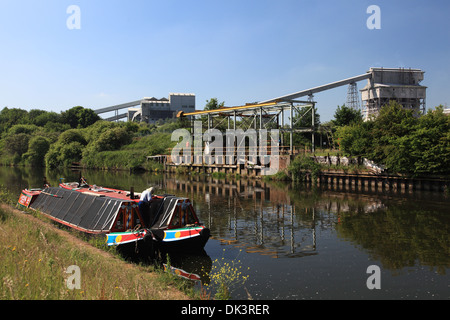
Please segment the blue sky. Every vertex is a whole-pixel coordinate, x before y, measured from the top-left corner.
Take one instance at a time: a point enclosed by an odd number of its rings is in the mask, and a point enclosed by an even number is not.
[[[164,1],[132,0],[128,1],[108,0],[0,0],[0,109],[6,106],[27,109],[41,109],[59,112],[78,105],[95,109],[152,96],[159,98],[167,97],[170,92],[196,93],[198,109],[203,109],[206,100],[215,97],[231,106],[265,100],[365,73],[371,67],[392,67],[419,68],[426,71],[424,85],[428,86],[427,107],[450,103],[450,1],[446,0],[369,0],[322,0],[278,0]],[[346,102],[347,86],[315,95],[322,121],[331,120],[337,106]],[[366,11],[370,5],[378,5],[381,10],[381,30],[369,30],[365,23],[370,16]],[[81,30],[68,30],[66,22],[70,15],[66,11],[71,4],[80,7]],[[361,82],[357,85],[362,88],[367,82]]]

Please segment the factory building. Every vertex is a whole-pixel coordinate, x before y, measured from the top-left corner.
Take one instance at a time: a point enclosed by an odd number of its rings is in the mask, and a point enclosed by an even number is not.
[[[411,69],[399,68],[395,69],[379,68],[371,68],[368,73],[371,73],[371,77],[368,80],[368,84],[361,91],[361,95],[363,104],[362,111],[364,119],[367,120],[373,116],[377,116],[382,106],[389,104],[390,100],[395,100],[405,108],[414,110],[419,115],[425,113],[426,105],[426,91],[427,87],[420,85],[420,82],[424,80],[424,71],[417,69]]]
[[[139,107],[129,108],[127,113],[128,121],[132,121],[145,122],[150,124],[154,124],[159,120],[163,120],[175,118],[178,112],[182,111],[186,113],[195,111],[195,94],[175,93],[170,93],[168,98],[157,99],[153,97],[149,98],[144,98],[141,102]]]

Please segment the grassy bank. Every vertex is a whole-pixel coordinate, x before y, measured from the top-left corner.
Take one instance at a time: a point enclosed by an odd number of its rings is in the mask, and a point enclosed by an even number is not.
[[[185,300],[189,297],[179,289],[187,284],[182,280],[156,269],[152,266],[140,266],[128,263],[113,254],[97,248],[71,234],[33,216],[14,209],[4,203],[0,203],[0,299],[8,300],[108,300]],[[80,276],[81,289],[70,290],[67,286],[67,281],[71,274],[66,273],[67,268],[72,265],[79,266],[81,277]]]

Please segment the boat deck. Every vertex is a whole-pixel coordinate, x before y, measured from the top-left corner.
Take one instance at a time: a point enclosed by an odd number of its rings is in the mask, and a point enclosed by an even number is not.
[[[65,189],[75,191],[89,195],[99,197],[108,197],[122,200],[126,201],[130,201],[139,202],[140,193],[134,193],[134,199],[130,199],[131,192],[109,188],[106,188],[94,185],[92,186],[78,187],[78,183],[61,183],[60,186]]]

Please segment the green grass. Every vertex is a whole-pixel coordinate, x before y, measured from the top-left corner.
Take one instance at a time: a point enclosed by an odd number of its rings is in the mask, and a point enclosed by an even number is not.
[[[187,282],[152,266],[146,266],[130,264],[107,252],[94,247],[82,240],[35,217],[21,213],[5,205],[0,204],[0,300],[123,300],[186,299],[187,295],[180,290],[184,290],[194,296]],[[79,266],[81,273],[81,290],[70,290],[67,286],[67,280],[70,275],[65,272],[68,267],[74,265]]]

